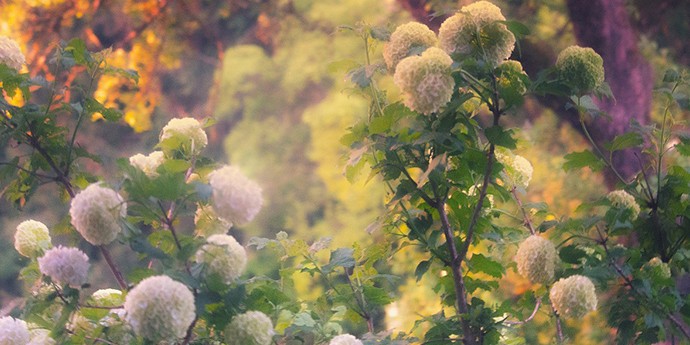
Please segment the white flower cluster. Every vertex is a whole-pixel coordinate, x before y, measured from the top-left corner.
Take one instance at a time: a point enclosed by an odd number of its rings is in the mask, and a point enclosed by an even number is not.
[[[93,300],[93,305],[103,307],[116,307],[122,305],[124,302],[124,296],[120,290],[113,289],[107,288],[109,289],[100,289],[94,292],[91,296],[92,302]]]
[[[148,155],[138,154],[133,155],[129,159],[130,164],[145,173],[148,177],[153,178],[157,177],[159,175],[156,170],[164,161],[165,157],[163,151],[154,151]]]
[[[632,214],[632,220],[636,219],[640,212],[640,207],[635,200],[635,198],[624,190],[618,190],[610,192],[607,196],[607,198],[613,206],[619,208],[623,208],[631,210]]]
[[[268,316],[261,312],[257,311],[249,311],[245,313],[235,316],[226,327],[224,333],[226,341],[228,345],[267,345],[271,344],[274,333],[272,321]]]
[[[556,253],[555,246],[548,240],[536,235],[532,235],[525,240],[519,245],[515,260],[517,264],[518,273],[527,278],[533,283],[537,283],[546,284],[553,281],[556,261]]]
[[[19,224],[14,235],[14,248],[23,256],[31,258],[35,258],[44,254],[44,252],[52,247],[52,243],[47,226],[39,221],[31,220],[26,220]]]
[[[96,183],[89,186],[75,196],[72,200],[70,209],[71,223],[82,236],[85,240],[94,245],[102,245],[107,244],[113,241],[121,231],[119,220],[126,216],[126,204],[117,192],[109,188],[102,187]]]
[[[247,257],[245,249],[231,236],[223,234],[218,234],[207,237],[207,243],[202,246],[195,254],[196,262],[205,264],[205,274],[210,275],[217,275],[227,284],[234,282],[245,270],[247,262]]]
[[[185,335],[188,328],[195,318],[195,305],[193,293],[183,284],[174,280],[167,276],[153,276],[143,280],[127,294],[124,305],[126,321],[131,325],[137,335],[155,342],[180,339]]]
[[[501,21],[506,20],[498,7],[486,1],[479,1],[466,6],[462,7],[459,12],[444,21],[439,30],[439,39],[441,48],[449,54],[457,53],[473,57],[494,67],[511,56],[516,40],[514,36]]]
[[[387,66],[390,71],[395,71],[396,67],[401,60],[410,55],[411,51],[419,48],[419,53],[427,48],[435,46],[437,42],[436,34],[425,25],[414,21],[398,26],[391,35],[389,41],[384,45],[383,56]]]
[[[195,213],[194,221],[195,225],[195,232],[198,236],[207,237],[217,234],[226,234],[232,226],[232,223],[218,216],[216,212],[212,206],[199,204]]]
[[[263,203],[262,192],[259,185],[242,174],[239,169],[233,166],[226,165],[212,172],[209,176],[209,181],[212,188],[212,192],[213,206],[218,216],[234,224],[241,225],[248,223],[257,215],[261,208]]]
[[[495,155],[497,161],[501,163],[504,167],[507,175],[510,180],[512,186],[523,188],[527,188],[531,180],[533,172],[533,168],[530,162],[522,156],[516,155],[508,151],[504,153],[504,152],[497,151]]]
[[[450,68],[453,61],[445,52],[438,48],[430,47],[419,56],[412,56],[405,58],[399,62],[395,70],[394,79],[395,84],[402,90],[404,99],[404,104],[411,109],[424,114],[430,114],[437,111],[450,101],[454,88],[455,84],[450,72]]]
[[[57,343],[50,335],[50,331],[47,329],[36,327],[32,324],[28,325],[30,336],[30,341],[26,345],[56,345]]]
[[[51,278],[55,283],[66,284],[74,288],[80,288],[87,280],[89,264],[87,255],[77,248],[58,246],[47,251],[42,257],[38,258],[38,263],[41,273]]]
[[[358,339],[354,336],[349,334],[343,334],[335,337],[330,340],[329,345],[363,345],[362,341]]]
[[[549,296],[554,308],[560,316],[568,318],[581,318],[591,311],[595,310],[597,306],[597,298],[595,288],[590,279],[581,275],[574,275],[567,278],[558,280],[551,288]]]
[[[13,40],[9,38],[4,36],[0,36],[0,64],[5,64],[9,67],[18,71],[19,71],[26,62],[25,57],[20,48],[18,44]]]
[[[30,339],[30,334],[26,323],[22,320],[7,316],[0,318],[0,345],[10,345],[25,344],[29,343]]]
[[[159,139],[161,146],[164,152],[169,155],[174,151],[179,149],[184,153],[188,155],[197,155],[207,146],[208,142],[207,136],[199,121],[193,118],[188,117],[186,118],[179,118],[171,119],[165,127],[161,131]]]
[[[559,53],[555,67],[561,80],[568,84],[576,94],[585,94],[593,91],[601,86],[605,79],[605,71],[602,57],[591,48],[576,46],[569,46]]]

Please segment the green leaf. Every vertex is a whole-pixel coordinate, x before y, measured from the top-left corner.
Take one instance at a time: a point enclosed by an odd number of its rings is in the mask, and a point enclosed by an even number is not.
[[[667,70],[666,70],[663,78],[663,82],[668,83],[672,83],[676,82],[680,79],[680,75],[678,71],[674,69],[669,69]]]
[[[584,167],[588,167],[594,171],[598,171],[604,168],[605,164],[602,160],[589,150],[585,150],[580,152],[575,152],[568,154],[564,157],[566,161],[563,165],[563,168],[565,171],[578,170]]]
[[[353,256],[354,250],[351,248],[339,248],[331,252],[331,256],[330,260],[328,264],[322,267],[322,271],[327,274],[333,271],[335,267],[351,268],[355,266],[356,262]]]
[[[493,144],[497,146],[505,147],[509,149],[516,149],[517,140],[512,137],[512,130],[505,130],[500,126],[493,126],[485,129],[485,134],[488,140]]]
[[[633,132],[629,132],[615,137],[613,141],[606,146],[607,149],[612,152],[622,150],[624,149],[641,145],[644,141],[642,137],[639,133]]]
[[[580,260],[587,255],[585,251],[579,248],[575,245],[563,246],[559,251],[559,256],[563,262],[573,264],[580,264]]]
[[[370,304],[374,304],[380,306],[390,304],[393,300],[389,295],[384,289],[373,286],[367,285],[363,285],[363,294],[366,300]]]
[[[415,273],[416,281],[419,282],[423,276],[428,270],[430,268],[431,262],[430,260],[424,260],[426,261],[421,261],[417,266],[415,270]]]
[[[684,135],[679,135],[679,137],[678,137],[680,141],[679,143],[675,145],[675,148],[678,152],[680,154],[687,157],[690,156],[690,136]]]
[[[530,34],[530,31],[528,27],[520,22],[511,20],[506,20],[508,21],[499,21],[499,22],[504,24],[508,30],[512,32],[518,39],[522,37],[526,36]]]
[[[485,273],[493,277],[497,278],[501,278],[505,270],[501,264],[487,257],[482,254],[475,254],[470,258],[469,263],[472,267],[476,271]]]
[[[390,30],[385,27],[377,26],[375,27],[371,27],[370,29],[370,33],[371,37],[377,40],[382,41],[389,41],[391,34]]]

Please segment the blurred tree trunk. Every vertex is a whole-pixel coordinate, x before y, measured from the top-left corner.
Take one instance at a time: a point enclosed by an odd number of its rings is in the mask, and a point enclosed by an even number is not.
[[[637,33],[631,23],[625,0],[593,0],[587,1],[567,0],[567,4],[576,37],[580,45],[591,47],[603,57],[607,80],[616,99],[603,100],[598,104],[611,118],[610,120],[603,118],[596,119],[590,124],[593,137],[599,143],[610,141],[616,136],[627,131],[631,120],[647,125],[650,121],[650,112],[653,82],[653,74],[650,66],[640,53],[637,46],[638,40]],[[633,150],[627,150],[613,155],[613,163],[625,178],[631,177],[641,168]],[[608,176],[609,185],[616,183],[612,176]]]

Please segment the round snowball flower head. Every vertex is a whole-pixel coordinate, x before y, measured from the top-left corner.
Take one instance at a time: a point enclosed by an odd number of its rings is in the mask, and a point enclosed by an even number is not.
[[[589,278],[581,275],[574,275],[567,278],[559,280],[552,286],[549,295],[553,306],[560,316],[571,318],[581,318],[591,311],[595,310],[597,306],[597,298],[594,285]]]
[[[389,41],[384,45],[383,56],[387,66],[390,71],[394,71],[398,63],[404,58],[412,54],[418,54],[422,51],[437,44],[436,34],[425,25],[417,22],[409,22],[398,26],[391,35]]]
[[[159,137],[160,145],[165,153],[169,154],[176,150],[181,150],[184,154],[191,155],[197,155],[207,146],[208,142],[207,136],[200,122],[193,118],[187,117],[185,118],[177,118],[171,119],[168,123],[162,130]]]
[[[82,236],[85,240],[94,245],[104,245],[113,241],[121,231],[121,227],[118,220],[126,216],[126,204],[118,193],[112,189],[100,186],[96,183],[90,185],[85,189],[76,195],[72,200],[70,209],[71,223]]]
[[[195,308],[194,297],[191,291],[183,284],[174,280],[167,276],[153,276],[143,280],[127,294],[124,305],[126,313],[125,319],[132,327],[137,335],[155,342],[164,341],[172,341],[184,337],[188,328],[195,318]]]
[[[462,7],[459,12],[444,21],[439,30],[439,40],[441,48],[449,54],[459,54],[481,60],[492,66],[496,66],[511,55],[516,41],[514,34],[508,30],[504,24],[499,22],[506,20],[498,7],[486,1],[479,1],[467,6]]]
[[[212,188],[212,196],[213,206],[218,216],[234,224],[241,225],[245,224],[253,220],[260,210],[263,204],[262,192],[259,185],[242,174],[239,169],[233,166],[226,165],[212,172],[209,176],[209,181]]]
[[[601,86],[605,78],[605,74],[603,64],[603,58],[591,48],[585,48],[578,46],[570,46],[559,53],[556,64],[556,68],[560,79],[570,86],[575,94],[580,95],[589,93]]]
[[[130,164],[145,173],[148,177],[153,178],[157,177],[159,175],[156,170],[164,161],[164,153],[161,151],[154,151],[148,155],[138,154],[131,156],[129,159]]]
[[[194,221],[195,223],[195,231],[198,236],[207,237],[217,234],[226,234],[232,226],[232,223],[218,216],[216,212],[212,206],[199,204],[195,213]]]
[[[419,56],[411,56],[404,59],[398,64],[394,76],[394,83],[402,90],[404,98],[404,104],[409,108],[423,114],[430,114],[438,111],[439,109],[450,101],[454,88],[454,81],[452,77],[450,68],[453,60],[445,52],[438,48],[431,47]]]
[[[514,187],[527,188],[531,180],[533,172],[533,168],[530,162],[525,158],[508,151],[505,152],[497,151],[495,155],[497,161],[501,163],[504,167],[507,175],[511,183]]]
[[[547,284],[553,280],[556,260],[556,253],[555,246],[548,240],[536,235],[532,235],[526,239],[519,245],[515,260],[517,264],[518,273],[527,278],[533,283]]]
[[[607,198],[615,208],[622,208],[631,210],[632,216],[632,220],[636,219],[640,212],[640,207],[635,200],[633,196],[628,193],[624,190],[618,190],[610,192],[607,196]]]
[[[205,274],[210,275],[218,275],[227,285],[236,280],[245,270],[247,262],[247,257],[245,249],[231,236],[223,234],[218,234],[208,237],[207,242],[196,252],[195,257],[196,262],[204,264],[206,269]]]
[[[33,220],[26,220],[18,225],[14,237],[14,245],[17,252],[26,257],[35,258],[44,254],[44,252],[52,247],[51,238],[47,226],[41,222]]]
[[[108,288],[109,289],[100,289],[94,292],[91,297],[94,305],[104,307],[114,307],[122,305],[124,302],[124,296],[120,290]]]
[[[33,327],[32,325],[29,325],[30,341],[26,345],[53,345],[57,344],[55,340],[50,337],[50,331],[46,329],[37,327]]]
[[[7,345],[28,344],[30,340],[30,334],[26,323],[22,320],[7,316],[0,318],[0,345]]]
[[[362,341],[358,339],[354,336],[349,334],[343,334],[335,337],[330,340],[329,345],[363,345]]]
[[[88,271],[90,266],[87,255],[77,248],[58,246],[47,251],[42,257],[38,258],[38,263],[41,273],[49,277],[55,282],[62,284],[67,284],[74,288],[79,288],[87,281]]]
[[[497,67],[498,83],[497,83],[499,93],[506,102],[519,103],[515,101],[517,99],[521,100],[521,98],[527,91],[527,84],[530,80],[524,71],[520,62],[513,60],[506,60]]]
[[[13,69],[19,71],[25,63],[25,57],[20,48],[18,44],[13,40],[9,38],[4,36],[0,36],[0,64],[4,64]]]
[[[256,311],[247,311],[249,312],[235,316],[226,327],[224,333],[226,341],[228,345],[270,345],[274,334],[273,325],[270,318],[262,312]]]
[[[661,260],[659,257],[654,257],[647,262],[643,265],[642,270],[645,276],[654,280],[662,280],[671,278],[671,271],[669,265]]]

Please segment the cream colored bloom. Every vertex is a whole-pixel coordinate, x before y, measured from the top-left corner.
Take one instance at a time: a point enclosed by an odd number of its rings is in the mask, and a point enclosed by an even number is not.
[[[91,298],[95,306],[106,307],[114,307],[121,306],[124,302],[124,296],[120,290],[108,288],[109,289],[100,289],[94,292],[91,296]]]
[[[159,141],[164,153],[169,154],[176,150],[180,150],[187,155],[197,155],[207,146],[208,142],[207,136],[200,122],[193,118],[188,117],[184,118],[175,118],[170,120],[166,126],[161,130]]]
[[[148,177],[153,178],[157,177],[159,174],[155,171],[165,160],[164,153],[161,151],[154,151],[148,155],[138,154],[131,156],[129,159],[130,164],[145,173]]]
[[[618,190],[610,192],[607,196],[607,198],[613,206],[619,208],[623,208],[631,210],[632,214],[632,220],[636,219],[640,212],[640,207],[635,200],[635,198],[624,190]]]
[[[595,310],[597,306],[597,298],[595,288],[590,279],[581,275],[574,275],[567,278],[558,280],[551,288],[549,295],[554,308],[560,316],[568,318],[580,318],[584,316],[588,313]]]
[[[343,334],[335,337],[330,340],[329,345],[363,345],[362,341],[358,339],[352,335],[348,334]]]
[[[261,208],[263,203],[262,192],[259,185],[242,174],[238,168],[227,165],[212,172],[209,176],[209,181],[212,188],[212,194],[213,206],[218,216],[234,224],[241,225],[248,223],[257,215]]]
[[[72,200],[70,209],[71,223],[82,236],[85,240],[94,245],[102,245],[107,244],[116,239],[117,235],[121,232],[120,219],[126,216],[126,204],[117,192],[109,188],[102,187],[96,183],[89,186],[75,196]]]
[[[247,262],[247,257],[245,249],[231,236],[223,234],[218,234],[207,237],[207,243],[198,250],[195,255],[196,262],[205,264],[205,275],[217,275],[227,284],[234,282],[245,270]]]
[[[274,334],[273,325],[270,318],[263,313],[258,311],[249,311],[245,313],[235,316],[226,327],[224,333],[226,341],[228,345],[270,345]]]
[[[41,273],[49,277],[55,282],[61,284],[67,284],[74,288],[79,288],[86,283],[90,265],[86,254],[76,248],[59,246],[47,251],[42,257],[38,258],[38,263]]]
[[[504,167],[507,175],[510,180],[510,184],[516,187],[527,188],[531,180],[533,172],[533,168],[530,162],[522,156],[516,155],[509,151],[501,152],[503,151],[496,151],[495,156],[497,161],[501,163]]]
[[[217,234],[226,234],[232,226],[232,223],[218,216],[216,212],[212,206],[199,204],[195,213],[194,221],[195,223],[195,232],[197,236],[208,237]]]
[[[22,66],[26,63],[24,54],[22,53],[20,48],[18,44],[13,40],[9,38],[4,36],[0,36],[0,64],[5,64],[9,67],[18,71],[21,70]]]
[[[57,345],[56,341],[50,337],[50,330],[38,327],[30,323],[29,327],[30,338],[30,342],[26,345]]]
[[[479,1],[466,6],[462,7],[459,12],[444,21],[439,30],[439,40],[441,48],[449,54],[460,54],[481,60],[494,67],[511,56],[516,40],[514,34],[508,30],[506,26],[499,22],[506,20],[498,7],[486,1]]]
[[[30,334],[27,325],[23,320],[17,319],[7,316],[0,318],[0,345],[7,345],[28,344],[30,340]]]
[[[573,90],[574,94],[586,94],[591,92],[599,87],[603,84],[605,78],[605,74],[602,57],[591,48],[585,48],[578,46],[570,46],[559,53],[556,64],[556,68],[558,72],[560,79],[570,86]]]
[[[452,77],[450,68],[452,64],[452,59],[444,52],[440,48],[431,47],[419,56],[412,56],[405,58],[398,63],[394,77],[395,84],[403,91],[404,103],[408,108],[423,114],[430,114],[439,111],[439,109],[450,101],[454,88],[455,83]]]
[[[174,280],[167,276],[153,276],[143,280],[127,294],[124,305],[126,313],[125,319],[132,327],[137,335],[155,342],[164,341],[173,341],[184,337],[195,316],[195,308],[194,297],[191,291],[183,284]]]
[[[410,55],[411,51],[418,50],[417,54],[424,50],[437,44],[436,34],[423,24],[414,22],[399,25],[391,35],[389,41],[384,46],[383,53],[384,59],[389,70],[394,72],[398,63],[404,58]]]
[[[51,248],[52,244],[48,229],[46,225],[38,221],[32,220],[26,220],[19,224],[14,235],[14,245],[17,252],[26,257],[33,258],[43,255],[45,251]]]
[[[549,283],[553,280],[556,261],[556,253],[555,246],[548,240],[536,235],[532,235],[523,241],[519,246],[515,258],[517,265],[518,273],[527,278],[533,283],[538,283],[545,284]]]

